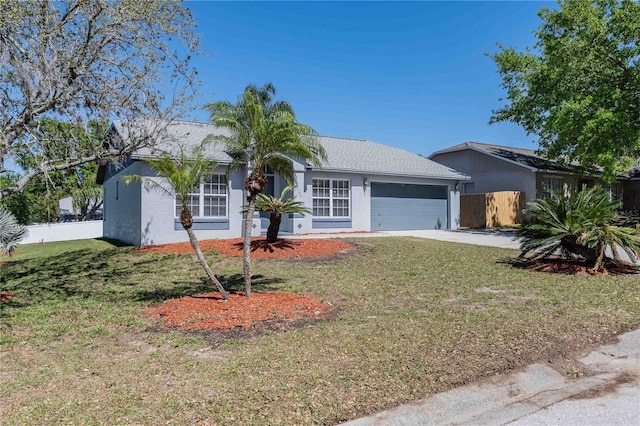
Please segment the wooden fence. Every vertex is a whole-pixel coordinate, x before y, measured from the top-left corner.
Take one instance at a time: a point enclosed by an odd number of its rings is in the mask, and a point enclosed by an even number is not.
[[[503,191],[489,193],[460,195],[460,223],[461,227],[475,228],[493,228],[503,226],[507,226],[522,223],[524,217],[522,211],[525,207],[525,196],[524,192],[510,191]]]

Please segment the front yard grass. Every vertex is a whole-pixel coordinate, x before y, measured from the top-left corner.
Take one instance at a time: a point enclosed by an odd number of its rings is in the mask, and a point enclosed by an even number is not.
[[[636,276],[575,276],[548,274],[513,268],[507,262],[517,251],[407,238],[371,238],[356,240],[357,252],[329,259],[254,261],[254,273],[260,276],[254,291],[289,291],[313,295],[336,306],[337,318],[295,329],[267,333],[247,339],[231,339],[213,347],[209,336],[161,329],[144,315],[145,306],[170,298],[210,291],[193,256],[143,253],[97,240],[24,246],[0,270],[0,289],[17,295],[8,302],[0,303],[0,417],[4,424],[333,424],[391,407],[538,361],[553,361],[569,374],[582,374],[567,359],[618,334],[640,326],[640,279]],[[241,260],[210,252],[206,255],[223,283],[240,283]]]

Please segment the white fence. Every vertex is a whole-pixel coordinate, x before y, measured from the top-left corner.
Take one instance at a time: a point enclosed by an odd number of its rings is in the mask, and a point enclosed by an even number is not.
[[[87,221],[33,225],[28,226],[29,234],[20,244],[25,244],[46,242],[88,239],[102,237],[103,233],[103,222],[100,220]]]

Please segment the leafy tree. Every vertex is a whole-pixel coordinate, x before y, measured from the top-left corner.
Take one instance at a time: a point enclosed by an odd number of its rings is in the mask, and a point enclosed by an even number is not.
[[[0,0],[0,166],[8,159],[19,161],[26,158],[36,160],[15,183],[0,190],[0,199],[22,190],[37,176],[70,169],[97,160],[117,160],[144,146],[152,146],[173,118],[186,112],[183,108],[193,95],[194,72],[189,66],[190,55],[199,47],[190,13],[178,0],[154,0],[141,2],[136,0],[63,0],[54,2],[49,0]],[[94,120],[107,121],[116,116],[132,129],[127,132],[131,143],[121,144],[117,138],[98,145],[84,146],[84,137],[72,131],[70,140],[58,140],[44,128],[38,128],[34,123],[46,117],[55,118],[75,125],[89,133],[88,123]],[[154,126],[141,126],[138,117],[154,117]]]
[[[552,159],[569,162],[576,161],[587,167],[602,167],[604,179],[611,181],[620,172],[628,168],[640,155],[640,2],[632,0],[561,0],[557,11],[543,7],[538,14],[543,22],[534,33],[538,40],[533,49],[528,48],[520,52],[513,48],[500,46],[500,51],[492,55],[502,79],[502,86],[506,91],[507,105],[492,112],[491,122],[509,121],[521,125],[527,133],[538,136],[541,151]]]
[[[78,220],[90,220],[102,203],[102,186],[95,184],[98,162],[91,162],[65,170],[48,171],[33,177],[24,187],[20,193],[13,193],[2,198],[1,202],[11,210],[22,224],[58,221],[58,200],[69,196],[73,197],[74,208],[79,211]],[[17,158],[17,164],[28,173],[34,167],[46,158],[60,157],[67,148],[66,141],[75,140],[84,150],[91,150],[100,145],[107,126],[107,122],[89,121],[88,128],[45,117],[34,121],[28,126],[30,133],[39,139],[46,140],[40,147],[37,152],[25,151]],[[23,176],[15,173],[8,173],[0,182],[0,190],[16,184]]]
[[[15,249],[18,243],[28,235],[28,231],[26,227],[18,223],[15,217],[9,210],[2,206],[0,206],[0,254],[7,254],[11,255]]]
[[[303,202],[297,201],[293,198],[285,199],[286,195],[293,189],[292,184],[283,189],[281,195],[277,198],[271,195],[263,194],[258,194],[256,198],[256,210],[270,213],[270,223],[267,231],[266,240],[269,244],[277,241],[282,218],[283,215],[290,214],[306,214],[312,212],[309,208],[305,206]]]
[[[183,150],[177,160],[166,155],[157,159],[146,160],[156,171],[159,177],[163,178],[164,182],[153,178],[137,175],[124,176],[123,181],[127,184],[134,182],[143,183],[171,197],[176,197],[181,207],[180,222],[182,226],[188,234],[189,240],[198,260],[207,274],[210,280],[216,287],[226,301],[229,296],[209,266],[200,248],[198,240],[192,228],[193,222],[193,216],[188,207],[189,195],[193,188],[199,186],[202,178],[205,173],[213,171],[216,166],[214,162],[206,158],[202,151],[204,147],[198,146],[188,153]],[[165,182],[169,184],[169,187],[165,186]]]
[[[605,268],[606,254],[607,247],[611,250],[615,261],[620,261],[617,249],[622,248],[634,262],[640,255],[640,234],[635,229],[611,225],[618,219],[617,213],[618,201],[611,200],[608,193],[597,187],[589,188],[583,187],[581,191],[572,193],[556,192],[551,198],[532,200],[524,212],[530,216],[530,220],[522,225],[518,233],[521,238],[521,257],[530,257],[536,259],[544,258],[557,254],[567,258],[578,256],[582,257],[598,271]]]
[[[243,164],[247,165],[248,175],[245,181],[245,188],[247,195],[246,219],[244,233],[243,268],[246,297],[251,295],[250,249],[252,222],[257,196],[265,191],[267,180],[264,171],[269,166],[273,171],[293,182],[294,174],[291,158],[310,161],[319,166],[326,157],[326,153],[318,141],[316,131],[309,126],[298,122],[291,105],[282,101],[274,102],[275,89],[272,84],[267,84],[261,88],[249,84],[235,105],[225,100],[207,105],[212,123],[230,130],[232,136],[217,136],[216,138],[225,142],[229,148],[231,154],[236,160],[230,168],[237,168]]]

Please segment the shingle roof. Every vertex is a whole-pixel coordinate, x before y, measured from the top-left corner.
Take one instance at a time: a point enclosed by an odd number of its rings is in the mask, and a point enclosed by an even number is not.
[[[496,156],[508,161],[517,163],[526,167],[538,170],[542,170],[570,172],[576,171],[579,165],[573,164],[563,165],[545,158],[538,154],[534,150],[473,142],[466,142],[432,153],[429,158],[432,158],[437,155],[469,149],[487,154],[496,157]]]
[[[328,160],[320,169],[307,164],[309,168],[331,171],[337,171],[406,176],[427,177],[456,180],[468,180],[468,177],[450,168],[408,151],[364,140],[320,136],[319,141],[327,153]],[[163,152],[175,153],[179,152],[180,147],[199,145],[209,134],[226,135],[230,134],[227,130],[210,124],[181,121],[176,121],[167,126],[167,135],[154,145],[154,149],[146,148],[139,149],[132,157],[136,159],[151,158]],[[223,142],[217,142],[207,146],[207,153],[215,160],[221,163],[230,163],[233,159],[227,154]],[[125,142],[132,132],[124,122],[114,122],[113,126]]]
[[[194,147],[202,143],[207,136],[212,134],[221,135],[230,135],[230,132],[210,124],[184,121],[173,121],[169,124],[163,123],[159,124],[151,120],[139,121],[134,125],[130,125],[126,122],[120,121],[114,121],[113,127],[126,143],[132,133],[146,132],[151,133],[152,127],[156,125],[164,127],[167,133],[162,133],[162,137],[149,147],[146,146],[138,149],[131,157],[137,159],[153,158],[164,153],[179,154],[181,149]],[[219,163],[228,164],[232,162],[232,158],[227,154],[225,145],[217,140],[207,144],[205,152],[211,159]]]
[[[327,164],[323,165],[322,170],[330,170],[392,175],[430,177],[449,179],[466,180],[470,178],[452,169],[409,151],[365,140],[337,138],[321,136],[318,140],[327,153],[328,159]]]

